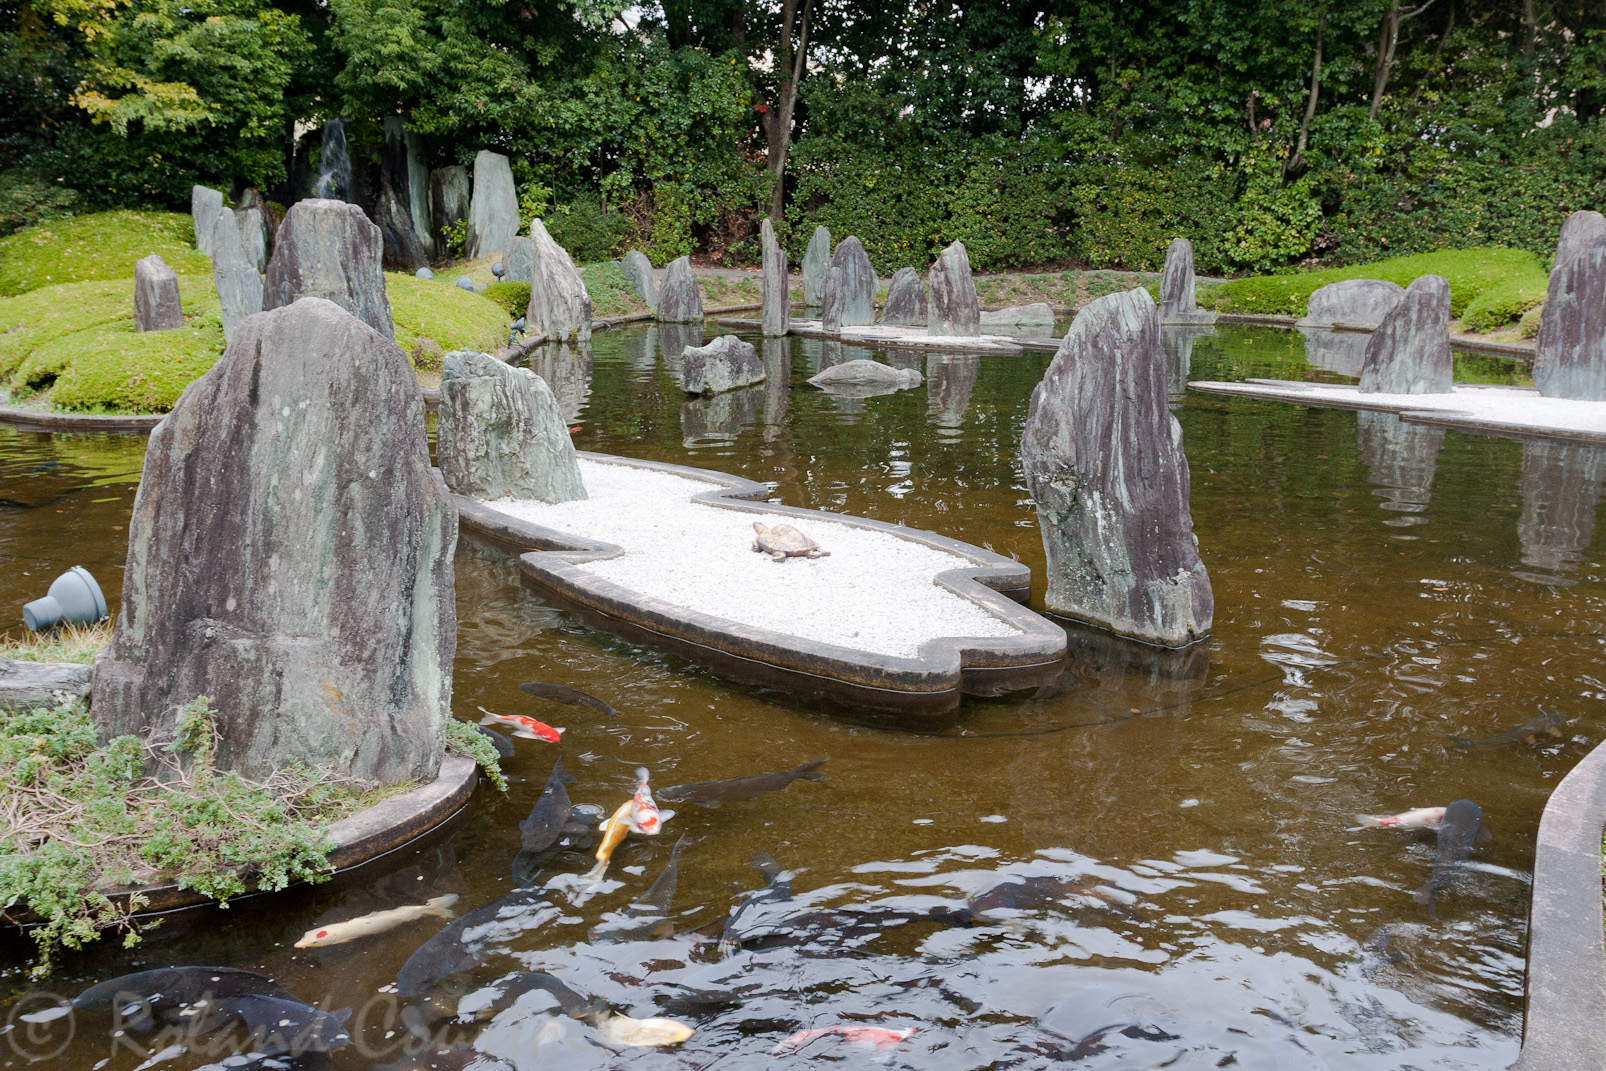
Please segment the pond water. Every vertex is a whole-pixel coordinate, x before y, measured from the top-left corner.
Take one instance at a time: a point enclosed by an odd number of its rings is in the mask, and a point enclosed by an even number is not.
[[[94,981],[155,966],[204,963],[266,971],[307,1002],[357,1009],[356,1044],[334,1055],[328,1067],[760,1067],[794,1031],[844,1025],[917,1031],[886,1052],[825,1035],[787,1059],[948,1069],[1041,1065],[1075,1057],[1079,1067],[1506,1068],[1520,1039],[1526,916],[1535,829],[1548,791],[1600,736],[1603,573],[1594,523],[1606,451],[1402,425],[1395,417],[1182,393],[1185,379],[1338,378],[1348,365],[1307,361],[1301,336],[1272,328],[1225,327],[1167,346],[1192,475],[1193,517],[1216,596],[1215,632],[1206,646],[1165,653],[1076,632],[1064,677],[1034,692],[966,703],[949,723],[883,724],[725,680],[669,656],[587,630],[519,585],[513,558],[466,535],[459,545],[455,712],[526,713],[567,729],[561,745],[519,740],[505,796],[484,786],[450,830],[328,885],[177,916],[131,951],[104,941],[38,984],[25,978],[25,943],[0,944],[8,990],[73,994]],[[687,402],[657,349],[673,332],[639,329],[598,336],[588,355],[559,351],[533,360],[569,411],[580,448],[713,468],[773,484],[777,501],[934,529],[1028,562],[1040,608],[1042,548],[1016,455],[1029,397],[1050,356],[872,355],[925,373],[923,387],[855,402],[804,385],[821,364],[871,353],[791,338],[791,383]],[[661,786],[782,769],[825,755],[827,780],[717,809],[681,805],[661,838],[634,838],[618,851],[604,892],[576,904],[571,879],[473,933],[481,964],[434,985],[410,1020],[501,1057],[404,1055],[397,970],[442,924],[433,918],[330,949],[291,948],[310,926],[454,892],[464,912],[510,894],[519,827],[561,751],[575,801],[612,809],[628,796],[638,764]],[[14,613],[69,565],[90,567],[115,604],[143,438],[0,432],[0,604]],[[674,1050],[597,1048],[591,1025],[547,1018],[539,990],[494,1017],[457,1016],[459,997],[521,970],[545,971],[626,1015],[677,1017],[698,1032]],[[1356,813],[1384,814],[1475,798],[1492,833],[1432,912],[1411,899],[1434,863],[1432,834],[1353,828]],[[590,931],[644,892],[683,833],[672,935],[593,942]],[[792,901],[764,904],[773,938],[732,950],[701,934],[765,879],[748,861],[762,851],[791,874]],[[134,1069],[149,1055],[108,1037],[109,1020],[78,1014],[67,1046],[39,1067]],[[1030,876],[1039,895],[964,925],[893,922]],[[1458,750],[1451,737],[1487,738],[1552,709],[1573,718],[1560,739]],[[620,709],[619,724],[518,691],[530,679],[582,688]],[[1461,356],[1458,379],[1520,382],[1510,363]],[[0,1064],[20,1066],[35,1034],[14,1022]],[[546,870],[540,881],[588,869],[589,856]],[[195,1051],[152,1066],[193,1068],[207,1059]],[[837,906],[851,913],[786,919]]]

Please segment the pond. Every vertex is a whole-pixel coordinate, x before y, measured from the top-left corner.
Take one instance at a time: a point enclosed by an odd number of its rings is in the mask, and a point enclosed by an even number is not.
[[[575,904],[569,885],[475,932],[482,964],[441,980],[410,1019],[523,1067],[760,1067],[794,1031],[846,1025],[917,1031],[886,1052],[820,1036],[794,1056],[941,1069],[1034,1066],[1074,1056],[1080,1067],[1477,1068],[1509,1067],[1520,1041],[1526,917],[1535,830],[1547,793],[1600,735],[1603,574],[1594,523],[1606,451],[1402,425],[1396,417],[1182,393],[1185,379],[1342,378],[1306,360],[1300,335],[1273,328],[1230,326],[1168,348],[1191,472],[1193,517],[1216,596],[1215,632],[1206,646],[1166,653],[1075,632],[1065,675],[1035,692],[967,702],[942,724],[891,724],[725,681],[689,663],[588,630],[520,586],[514,558],[465,534],[459,546],[455,713],[526,713],[567,729],[560,745],[519,740],[505,796],[485,787],[451,829],[328,885],[177,916],[127,952],[107,941],[30,984],[21,940],[0,946],[11,995],[38,988],[69,995],[114,974],[179,963],[263,970],[309,1003],[356,1008],[355,1043],[327,1066],[469,1066],[464,1054],[407,1061],[396,972],[441,923],[431,918],[333,948],[292,948],[310,926],[455,892],[465,912],[510,893],[519,828],[561,751],[574,801],[614,809],[646,766],[656,787],[786,768],[826,755],[826,780],[716,809],[682,805],[661,837],[626,842],[600,895]],[[659,330],[601,334],[588,354],[538,358],[586,449],[711,468],[772,484],[777,501],[930,528],[1027,562],[1040,608],[1043,548],[1016,455],[1029,397],[1050,355],[872,354],[926,375],[922,388],[844,401],[804,385],[822,363],[871,353],[791,338],[791,383],[687,402],[658,352]],[[0,433],[0,605],[16,610],[71,564],[89,567],[115,604],[143,438]],[[544,971],[626,1015],[677,1017],[698,1031],[678,1049],[610,1051],[591,1045],[589,1025],[551,1026],[534,998],[491,1017],[455,1016],[458,998],[519,970]],[[1432,834],[1354,828],[1356,814],[1385,814],[1475,798],[1492,833],[1432,912],[1411,898],[1434,864]],[[684,833],[671,934],[610,943],[590,934],[647,889]],[[766,853],[791,875],[792,902],[766,904],[773,937],[724,951],[713,938],[741,892],[765,885],[753,854]],[[40,1067],[133,1069],[147,1055],[114,1045],[107,1020],[80,1014],[67,1047]],[[1452,738],[1486,739],[1551,709],[1572,718],[1561,738],[1459,749]],[[619,723],[521,693],[531,679],[581,688],[620,709]],[[895,926],[916,912],[954,906],[1012,880],[1014,909]],[[1521,382],[1510,363],[1462,355],[1458,379]],[[190,1052],[160,1065],[192,1068],[207,1058]],[[580,858],[541,877],[589,868]]]

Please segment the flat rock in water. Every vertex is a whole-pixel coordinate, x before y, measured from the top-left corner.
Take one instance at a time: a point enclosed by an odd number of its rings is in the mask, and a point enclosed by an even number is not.
[[[540,219],[531,222],[530,239],[532,258],[531,293],[526,315],[527,331],[530,339],[540,341],[588,341],[591,337],[592,303],[579,271],[565,249],[552,239]]]
[[[388,339],[394,339],[394,328],[386,295],[382,265],[382,239],[379,228],[369,221],[358,205],[331,199],[305,199],[292,205],[278,231],[264,286],[263,309],[268,310],[289,306],[305,296],[327,299],[352,313]]]
[[[807,380],[811,385],[849,397],[869,397],[919,386],[923,380],[921,373],[913,368],[896,368],[868,359],[858,359],[829,367]]]
[[[1405,289],[1395,283],[1383,280],[1353,279],[1332,283],[1315,290],[1308,300],[1306,315],[1295,323],[1300,327],[1322,327],[1340,324],[1374,327],[1379,326],[1404,295]]]
[[[823,331],[835,333],[840,331],[843,325],[843,311],[846,299],[846,274],[842,268],[832,265],[827,268],[822,288],[821,321]]]
[[[1095,300],[1076,317],[1032,399],[1021,443],[1023,465],[1036,506],[1047,557],[1047,605],[1050,611],[1151,643],[1177,648],[1207,636],[1213,621],[1213,597],[1208,573],[1200,559],[1189,508],[1189,471],[1180,427],[1168,408],[1167,379],[1156,307],[1146,290],[1136,289]]]
[[[469,204],[466,234],[466,256],[471,259],[504,250],[509,239],[520,232],[520,222],[517,196],[508,156],[482,149],[476,155],[473,168],[473,189]]]
[[[860,241],[854,236],[849,236],[837,245],[830,262],[831,271],[827,272],[821,300],[822,307],[834,301],[838,303],[839,326],[854,326],[869,325],[875,323],[875,302],[878,280]]]
[[[534,252],[532,239],[517,235],[509,240],[502,259],[504,269],[503,282],[529,282],[533,278]]]
[[[453,225],[468,218],[471,184],[467,168],[460,164],[431,171],[429,175],[429,191],[435,254],[441,257],[449,255],[449,243],[446,236]]]
[[[801,267],[805,306],[818,308],[823,302],[825,277],[832,259],[832,245],[829,229],[817,225],[809,241]]]
[[[982,311],[979,318],[980,326],[985,327],[990,326],[1024,328],[1037,328],[1051,333],[1054,323],[1054,312],[1052,307],[1046,303],[1039,302],[1025,305],[1014,306],[992,311]]]
[[[536,373],[507,365],[486,354],[459,350],[444,356],[436,452],[443,480],[454,493],[482,500],[509,497],[554,503],[587,498],[564,415],[549,385]]]
[[[246,317],[262,311],[264,290],[263,279],[246,250],[236,217],[230,209],[223,208],[214,231],[213,274],[215,288],[220,302],[220,316],[225,339],[232,339],[237,324]]]
[[[1532,373],[1535,385],[1544,396],[1593,401],[1606,400],[1606,222],[1598,213],[1576,212],[1565,223],[1555,265],[1549,277],[1547,298],[1542,310]]]
[[[430,466],[422,397],[407,358],[393,342],[330,300],[306,298],[244,320],[215,366],[188,388],[150,437],[132,515],[121,605],[112,638],[92,670],[92,719],[105,738],[129,733],[151,741],[171,740],[179,707],[204,694],[218,713],[219,764],[254,779],[267,776],[291,759],[378,781],[431,780],[437,775],[450,699],[456,631],[453,578],[457,517],[451,498]]]
[[[223,206],[223,196],[221,191],[197,185],[192,187],[191,211],[196,249],[209,257],[212,253],[212,233],[219,213]]]
[[[703,346],[685,348],[680,355],[681,361],[680,377],[682,389],[688,394],[708,394],[732,390],[765,381],[765,365],[752,345],[732,335],[724,335]]]
[[[136,331],[156,331],[176,329],[184,325],[180,294],[176,275],[159,255],[153,254],[135,261],[134,303]]]
[[[90,666],[68,663],[22,661],[0,657],[0,709],[52,705],[60,696],[79,697],[89,694]]]
[[[704,318],[701,294],[688,257],[680,257],[667,266],[659,287],[655,311],[656,317],[660,322],[679,323],[700,323]]]
[[[1453,363],[1449,345],[1450,291],[1446,280],[1436,275],[1426,275],[1414,280],[1368,340],[1359,386],[1361,393],[1418,394],[1449,393],[1453,383]]]
[[[657,297],[653,267],[646,255],[636,250],[629,250],[619,263],[622,272],[636,294],[650,309],[655,308]]]
[[[786,255],[776,240],[772,222],[766,217],[761,225],[762,270],[761,274],[762,294],[762,334],[769,337],[780,337],[789,332],[790,304],[788,288]]]
[[[981,313],[967,252],[962,242],[955,241],[938,256],[928,273],[928,289],[927,324],[928,334],[935,336],[972,337],[980,334]]]
[[[383,267],[388,270],[409,273],[428,264],[428,252],[416,232],[409,206],[393,188],[387,185],[382,189],[376,208],[374,221],[381,231],[383,247]]]
[[[925,292],[918,272],[913,267],[902,267],[893,275],[889,284],[888,296],[881,313],[880,324],[899,326],[925,326],[927,322],[927,304]]]
[[[1217,314],[1197,309],[1193,247],[1187,238],[1175,238],[1168,248],[1160,285],[1159,315],[1162,324],[1207,324],[1215,322]]]

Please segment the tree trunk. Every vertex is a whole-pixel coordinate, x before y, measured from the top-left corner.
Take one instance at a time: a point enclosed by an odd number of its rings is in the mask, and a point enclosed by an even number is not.
[[[1395,58],[1400,27],[1407,20],[1418,16],[1436,1],[1426,0],[1418,7],[1409,11],[1402,11],[1398,0],[1394,0],[1381,28],[1378,50],[1379,54],[1369,114],[1373,120],[1377,117]]]
[[[1524,29],[1524,38],[1522,48],[1522,53],[1525,57],[1532,56],[1535,48],[1537,32],[1537,19],[1533,0],[1523,0],[1522,11],[1522,21]]]
[[[1317,29],[1309,95],[1294,154],[1285,164],[1284,175],[1297,171],[1303,166],[1303,154],[1307,147],[1309,130],[1317,109],[1320,89],[1323,38],[1325,26],[1325,11],[1319,15]]]
[[[766,168],[774,178],[770,215],[775,224],[782,222],[784,207],[784,177],[789,151],[798,84],[805,73],[809,25],[813,0],[804,0],[800,16],[797,10],[797,0],[784,0],[780,40],[775,60],[778,78],[776,100],[772,109],[766,116],[765,127],[767,146]],[[797,28],[797,43],[795,51],[792,44],[794,21]]]

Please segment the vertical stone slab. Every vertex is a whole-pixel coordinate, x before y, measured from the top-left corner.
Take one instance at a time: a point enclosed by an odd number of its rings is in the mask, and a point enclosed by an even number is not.
[[[966,250],[962,242],[956,240],[938,256],[928,273],[927,329],[929,335],[939,336],[971,337],[980,335],[980,307]]]
[[[510,239],[502,257],[504,269],[503,281],[512,282],[531,282],[535,256],[531,239],[521,236],[515,236]]]
[[[789,332],[789,300],[786,255],[777,242],[771,221],[766,217],[761,224],[762,273],[762,334],[768,337],[778,337]]]
[[[591,336],[592,303],[580,274],[566,250],[552,239],[540,219],[531,222],[530,237],[532,257],[531,294],[526,316],[528,336],[533,340],[588,342]]]
[[[665,271],[658,290],[658,299],[655,314],[658,321],[669,323],[701,323],[704,317],[700,290],[690,265],[689,257],[680,257],[669,264]]]
[[[636,250],[629,250],[619,262],[622,272],[638,297],[651,309],[655,309],[657,301],[657,292],[652,264],[644,254]]]
[[[136,331],[156,331],[176,329],[184,325],[179,288],[175,273],[158,254],[153,254],[136,261],[134,295]]]
[[[812,308],[820,306],[823,302],[825,277],[832,259],[832,248],[830,232],[825,226],[816,226],[808,244],[801,268],[804,288],[805,305]]]
[[[1214,313],[1199,310],[1197,306],[1193,247],[1187,238],[1175,238],[1168,248],[1161,280],[1159,313],[1162,324],[1214,324],[1216,317]]]
[[[429,182],[433,243],[436,257],[449,256],[450,250],[446,235],[452,226],[467,219],[470,205],[470,181],[467,169],[459,164],[431,171]]]
[[[1550,275],[1546,301],[1542,311],[1532,373],[1535,385],[1544,396],[1594,401],[1606,400],[1606,223],[1595,225],[1596,213],[1576,213],[1568,219],[1558,251],[1557,262]]]
[[[1200,560],[1189,509],[1189,471],[1180,427],[1169,409],[1156,306],[1144,289],[1099,298],[1077,316],[1032,398],[1022,438],[1022,458],[1047,553],[1047,606],[1052,612],[1150,643],[1176,648],[1206,637],[1212,627],[1213,599],[1208,573]]]
[[[453,570],[457,515],[450,498],[430,467],[422,398],[405,356],[393,343],[331,301],[308,298],[243,321],[214,368],[190,385],[151,436],[132,515],[120,613],[110,643],[94,663],[92,718],[103,738],[129,733],[156,742],[172,739],[178,706],[206,694],[218,713],[220,765],[252,778],[264,777],[293,759],[384,783],[436,777],[449,710],[456,631]]]
[[[263,311],[264,286],[262,277],[246,251],[242,234],[235,215],[230,209],[223,208],[214,231],[214,248],[212,263],[214,285],[220,301],[220,316],[226,341],[233,339],[238,324],[246,317]]]
[[[508,156],[481,149],[476,155],[473,172],[473,190],[469,204],[466,240],[466,256],[473,258],[501,251],[510,239],[521,231],[516,190]]]
[[[1447,280],[1435,275],[1425,275],[1412,282],[1396,306],[1387,315],[1368,340],[1359,386],[1361,393],[1421,394],[1450,392],[1453,384],[1453,363],[1449,345],[1450,293]]]
[[[854,236],[849,236],[838,244],[831,258],[830,267],[841,272],[839,276],[827,271],[821,299],[822,309],[826,302],[833,300],[840,302],[840,326],[869,325],[875,323],[875,298],[879,281],[860,241]],[[838,287],[834,294],[829,293],[834,285]]]
[[[1606,217],[1597,211],[1579,210],[1569,215],[1562,225],[1552,271],[1574,260],[1588,248],[1596,238],[1606,234]]]
[[[382,239],[379,228],[369,221],[358,206],[334,199],[306,199],[292,205],[278,231],[264,286],[263,309],[274,309],[290,305],[304,297],[322,297],[349,311],[389,339],[394,339],[394,328],[385,291],[382,266]]]
[[[272,231],[269,226],[270,207],[255,188],[247,188],[243,192],[233,212],[247,258],[255,267],[259,274],[265,271]]]
[[[411,214],[402,196],[389,184],[382,186],[375,214],[375,222],[381,232],[383,248],[383,266],[388,270],[410,273],[428,265],[428,252],[414,230]]]
[[[191,211],[196,250],[210,256],[212,252],[212,233],[219,213],[223,206],[223,196],[221,191],[197,185],[192,187]]]
[[[913,267],[902,267],[893,275],[889,285],[888,297],[881,313],[880,322],[887,325],[908,326],[925,326],[927,322],[927,299],[918,273]]]
[[[821,317],[822,329],[829,332],[839,332],[843,325],[843,314],[847,296],[846,272],[840,267],[831,264],[827,270],[822,290]]]
[[[467,350],[444,355],[436,455],[445,484],[455,493],[484,501],[507,497],[555,503],[587,498],[563,411],[548,384],[532,371],[509,366],[489,355]]]
[[[396,193],[402,209],[400,215],[405,217],[419,245],[426,250],[433,247],[433,239],[430,224],[430,202],[429,171],[424,163],[422,142],[416,132],[407,129],[403,116],[389,115],[383,119],[382,178]]]

